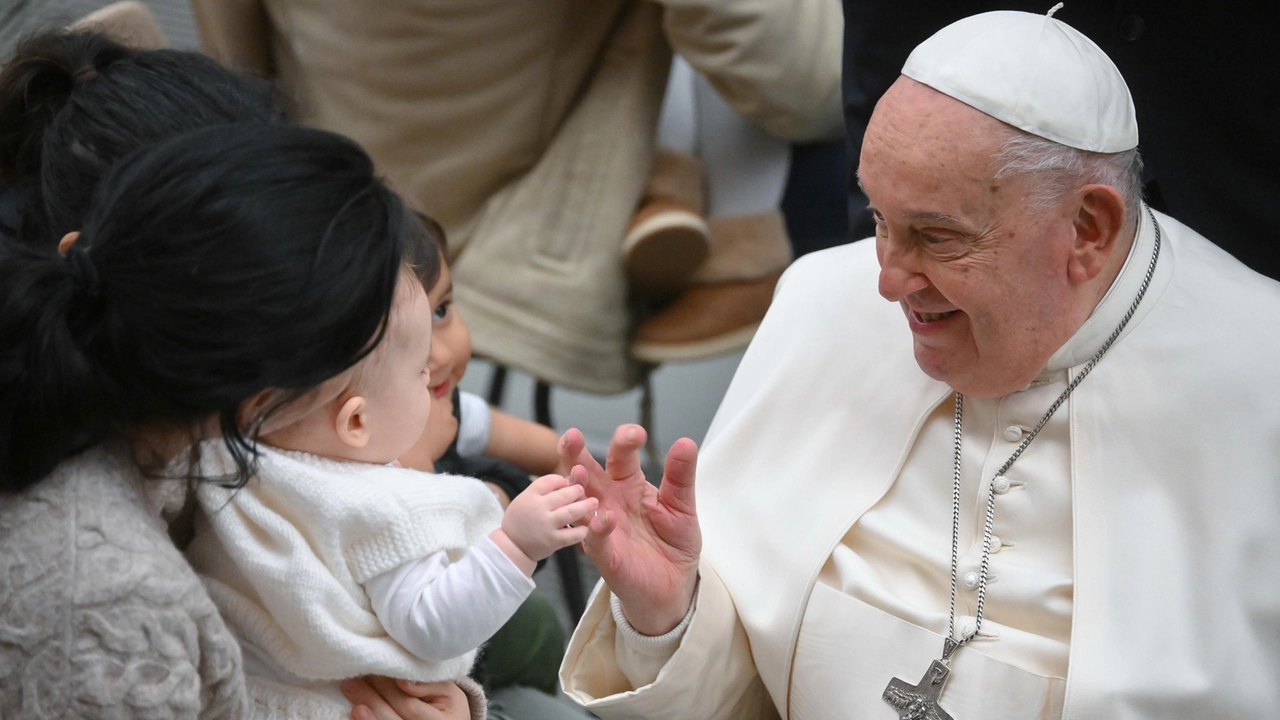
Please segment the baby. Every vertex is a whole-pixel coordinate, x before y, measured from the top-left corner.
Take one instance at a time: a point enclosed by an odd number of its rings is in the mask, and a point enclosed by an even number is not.
[[[486,486],[470,478],[429,474],[390,466],[422,437],[430,416],[433,382],[428,368],[433,314],[421,282],[406,269],[401,276],[384,336],[361,362],[309,393],[326,399],[286,426],[264,435],[258,473],[238,491],[203,482],[198,494],[202,509],[189,557],[244,649],[246,674],[277,683],[321,692],[350,708],[337,689],[337,680],[368,674],[427,681],[464,681],[478,646],[502,626],[533,589],[532,575],[537,561],[584,538],[587,528],[572,526],[597,508],[579,484],[559,475],[544,475],[513,499],[504,513]],[[211,478],[230,463],[219,443],[204,444],[200,471]],[[282,705],[299,701],[282,688]]]

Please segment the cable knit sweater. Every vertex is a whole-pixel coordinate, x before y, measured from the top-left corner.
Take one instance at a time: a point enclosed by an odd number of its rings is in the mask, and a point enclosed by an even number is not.
[[[142,479],[126,455],[97,448],[62,464],[42,482],[18,495],[0,495],[0,716],[7,718],[237,718],[249,716],[252,705],[241,670],[241,651],[191,568],[171,542],[157,508],[148,508]]]
[[[287,718],[345,718],[347,712],[318,696],[244,678],[240,649],[195,573],[172,543],[161,517],[165,484],[143,479],[126,452],[98,447],[62,464],[48,477],[20,494],[0,495],[0,718],[176,719],[180,718],[280,720]],[[464,678],[457,681],[469,697],[473,720],[483,719],[486,706],[478,685]]]

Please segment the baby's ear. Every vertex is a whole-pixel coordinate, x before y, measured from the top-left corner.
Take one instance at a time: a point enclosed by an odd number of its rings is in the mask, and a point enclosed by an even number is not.
[[[366,415],[367,409],[367,404],[363,397],[353,396],[344,402],[338,412],[335,419],[335,430],[340,440],[345,444],[354,448],[362,448],[366,446],[370,438]]]

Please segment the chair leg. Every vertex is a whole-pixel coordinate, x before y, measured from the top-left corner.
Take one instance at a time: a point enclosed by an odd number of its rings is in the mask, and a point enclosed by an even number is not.
[[[551,389],[550,385],[543,381],[539,380],[535,386],[535,396],[534,400],[535,408],[535,422],[554,429],[554,424],[552,420],[550,408],[550,393]]]
[[[491,377],[487,401],[492,407],[501,407],[504,398],[507,375],[508,372],[506,366],[495,363],[493,373]]]
[[[585,611],[586,603],[586,596],[583,584],[581,569],[578,562],[576,545],[558,549],[554,554],[555,561],[561,578],[563,592],[572,621],[576,624],[581,618]]]
[[[659,456],[654,427],[652,373],[659,366],[643,362],[640,366],[640,381],[642,391],[640,403],[640,425],[645,428],[647,435],[645,450],[648,462],[648,467],[657,473],[660,479],[663,466],[663,459]]]

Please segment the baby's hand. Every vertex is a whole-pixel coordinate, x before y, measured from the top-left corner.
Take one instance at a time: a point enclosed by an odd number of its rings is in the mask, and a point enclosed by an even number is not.
[[[504,514],[501,530],[519,550],[535,562],[549,556],[558,549],[581,542],[587,534],[586,526],[570,527],[598,508],[597,499],[585,497],[585,490],[581,484],[559,475],[545,475],[536,480],[513,500]],[[575,469],[579,474],[584,470]]]

